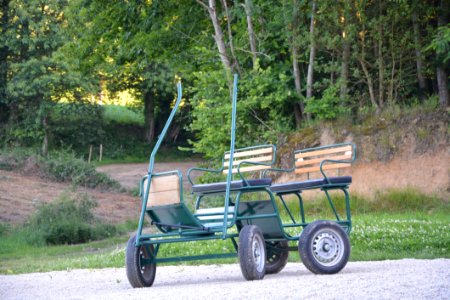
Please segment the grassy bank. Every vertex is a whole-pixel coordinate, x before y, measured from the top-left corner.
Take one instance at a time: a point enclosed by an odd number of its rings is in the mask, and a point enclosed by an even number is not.
[[[450,258],[450,203],[432,197],[428,197],[412,190],[403,191],[389,191],[384,194],[379,194],[376,202],[355,196],[352,202],[353,218],[353,230],[350,237],[352,247],[351,260],[356,261],[410,258],[426,259],[441,258]],[[136,224],[122,224],[120,231],[129,233],[109,238],[104,240],[75,245],[43,246],[33,246],[26,242],[18,229],[10,228],[4,226],[0,227],[0,274],[9,274],[87,268],[124,267],[124,251],[127,240],[136,228]],[[159,257],[195,255],[228,251],[233,251],[233,245],[228,241],[219,240],[173,244],[161,246]],[[319,198],[313,201],[308,202],[306,206],[308,221],[315,219],[330,218],[329,212],[323,204],[323,199]],[[235,259],[191,262],[191,264],[220,263],[238,262],[236,257]],[[299,254],[291,251],[290,261],[299,261]],[[293,201],[288,205],[294,207]]]

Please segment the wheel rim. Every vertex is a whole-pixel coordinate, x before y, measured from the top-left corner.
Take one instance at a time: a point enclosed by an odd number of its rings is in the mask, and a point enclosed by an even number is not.
[[[264,252],[265,250],[262,239],[258,236],[256,235],[253,240],[252,245],[252,257],[255,265],[258,272],[262,272],[264,268],[264,260],[265,260],[264,256]]]
[[[284,246],[279,242],[267,242],[266,251],[266,262],[270,264],[277,262],[280,258],[281,257],[284,250]]]
[[[148,260],[150,258],[150,254],[148,248],[143,246],[142,245],[139,249],[139,269],[142,276],[145,280],[148,280],[151,276],[152,271],[151,269],[151,265],[145,264],[143,262],[144,260]]]
[[[322,265],[327,266],[333,266],[339,263],[343,256],[345,249],[344,241],[340,235],[336,231],[329,229],[323,230],[314,235],[313,240],[311,247],[312,252],[315,260]]]

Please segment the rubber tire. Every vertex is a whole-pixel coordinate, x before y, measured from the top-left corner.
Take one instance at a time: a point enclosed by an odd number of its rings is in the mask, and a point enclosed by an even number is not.
[[[271,242],[266,242],[266,266],[265,264],[266,270],[266,274],[275,274],[280,272],[286,265],[288,261],[289,253],[288,246],[289,248],[288,242],[285,240],[281,241]],[[280,249],[271,249],[274,247],[278,248]]]
[[[145,246],[136,247],[135,243],[136,241],[136,236],[132,236],[129,240],[127,245],[125,261],[126,265],[126,272],[128,280],[132,287],[135,288],[150,287],[153,283],[155,278],[156,270],[156,264],[144,265],[141,269],[140,261],[141,251],[144,258],[149,258],[150,256]],[[152,253],[154,250],[153,244],[147,246]],[[145,268],[144,273],[142,272],[142,268]]]
[[[304,265],[312,272],[316,274],[333,274],[337,273],[343,269],[347,263],[350,255],[350,244],[348,236],[342,227],[335,222],[319,220],[311,223],[304,229],[299,239],[299,243],[298,247],[301,259]],[[321,238],[326,239],[329,241],[337,242],[333,244],[336,250],[334,251],[337,258],[331,259],[331,264],[322,263],[315,255],[313,247],[319,242]],[[333,259],[337,259],[337,261],[332,261]],[[332,238],[329,237],[331,233]]]
[[[263,235],[261,231],[258,226],[254,225],[247,225],[242,228],[239,234],[239,242],[238,253],[240,265],[241,270],[244,277],[248,280],[260,280],[264,278],[265,273],[266,251],[264,239]],[[259,264],[255,262],[255,258],[259,260]],[[254,245],[256,244],[257,248],[255,250]],[[258,256],[256,258],[255,254]]]

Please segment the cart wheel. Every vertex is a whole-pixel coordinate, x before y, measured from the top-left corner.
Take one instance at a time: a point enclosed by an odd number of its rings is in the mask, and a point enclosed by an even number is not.
[[[341,226],[334,222],[330,221],[322,221],[318,220],[311,223],[304,229],[299,239],[299,250],[302,261],[307,268],[312,272],[318,274],[333,274],[338,272],[343,269],[348,261],[350,253],[350,245],[348,237],[346,233]]]
[[[266,242],[266,251],[267,255],[266,262],[266,274],[275,274],[279,272],[286,266],[288,259],[289,254],[288,247],[288,242],[285,240],[281,241],[271,242]]]
[[[133,288],[150,287],[153,283],[155,278],[156,268],[156,264],[153,263],[149,264],[145,264],[144,260],[150,259],[154,250],[153,245],[144,245],[137,247],[135,245],[136,240],[136,236],[134,236],[129,239],[126,250],[126,271],[127,277],[129,282]]]
[[[247,225],[242,228],[239,234],[239,243],[238,252],[241,270],[244,277],[248,280],[258,280],[263,279],[265,273],[266,251],[264,240],[263,236],[260,229],[254,225]]]

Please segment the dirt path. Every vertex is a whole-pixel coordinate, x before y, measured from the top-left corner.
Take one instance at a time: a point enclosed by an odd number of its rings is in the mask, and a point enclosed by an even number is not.
[[[133,197],[127,194],[115,192],[103,192],[91,189],[81,188],[74,189],[70,184],[53,182],[33,176],[25,176],[20,173],[0,170],[0,223],[19,224],[24,222],[40,203],[47,203],[52,201],[59,197],[62,193],[74,194],[75,193],[86,193],[93,197],[97,202],[98,206],[94,211],[97,216],[107,221],[116,222],[122,222],[128,220],[135,220],[138,218],[140,209],[140,201],[138,197]]]
[[[14,299],[320,299],[450,299],[450,259],[424,260],[407,260],[368,262],[350,262],[341,273],[333,275],[313,275],[300,263],[290,263],[280,274],[267,276],[262,281],[245,281],[239,269],[239,265],[177,266],[158,267],[153,288],[132,289],[127,280],[124,269],[80,270],[14,275],[0,275],[0,298],[5,300]]]
[[[97,168],[98,171],[103,172],[107,174],[112,178],[116,180],[121,183],[121,185],[128,189],[137,188],[139,182],[143,176],[147,174],[148,167],[148,163],[138,163],[134,164],[115,164],[102,166]],[[163,172],[167,171],[180,170],[183,175],[183,185],[184,189],[188,189],[190,186],[186,174],[189,168],[197,166],[200,162],[194,162],[169,162],[159,163],[155,164],[155,172]],[[199,174],[194,174],[193,179]]]
[[[56,199],[63,193],[67,193],[72,195],[76,193],[87,193],[97,201],[98,205],[94,212],[100,218],[107,221],[120,223],[129,220],[137,220],[140,213],[140,201],[139,197],[133,197],[129,193],[105,192],[79,187],[74,189],[71,184],[54,182],[34,176],[25,176],[19,172],[15,172],[0,170],[0,223],[17,224],[23,223],[36,208],[41,203],[48,203]],[[121,185],[130,190],[138,187],[138,184],[143,175],[147,173],[148,163],[140,164],[116,164],[99,167],[98,170],[107,174],[121,183]],[[183,174],[183,184],[185,189],[189,192],[190,186],[186,178],[186,173],[189,168],[197,165],[199,162],[170,162],[168,163],[159,163],[155,165],[155,170],[159,172],[175,170],[179,169]]]

